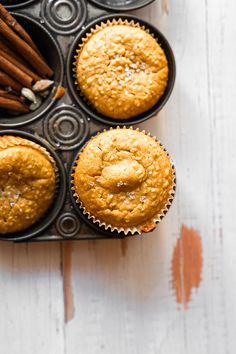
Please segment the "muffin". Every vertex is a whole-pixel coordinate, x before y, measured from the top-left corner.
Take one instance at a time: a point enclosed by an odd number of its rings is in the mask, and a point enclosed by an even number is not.
[[[1,136],[0,139],[0,227],[0,234],[12,233],[25,230],[39,220],[45,213],[53,202],[55,192],[56,182],[55,162],[46,150],[42,147],[31,141],[19,137],[11,136]]]
[[[97,135],[90,140],[79,155],[77,159],[72,181],[74,191],[80,206],[84,211],[93,221],[113,230],[136,233],[147,232],[152,231],[168,209],[169,205],[173,198],[175,186],[175,174],[173,166],[169,156],[161,144],[156,139],[145,133],[138,130],[117,128],[109,130]]]
[[[158,101],[164,93],[168,79],[168,64],[166,56],[163,50],[154,38],[143,28],[133,22],[112,20],[113,22],[108,21],[107,23],[97,27],[88,34],[77,54],[75,71],[76,81],[82,94],[92,105],[97,111],[105,116],[115,119],[125,120],[136,116],[151,109]]]

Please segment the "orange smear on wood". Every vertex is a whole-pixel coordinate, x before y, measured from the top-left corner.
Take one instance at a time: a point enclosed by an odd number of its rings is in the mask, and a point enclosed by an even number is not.
[[[200,284],[201,280],[202,266],[202,248],[201,237],[196,230],[187,227],[183,224],[181,231],[181,235],[177,242],[173,253],[172,264],[172,284],[176,294],[176,301],[181,304],[183,304],[186,309],[189,302],[191,297],[191,292],[192,288],[198,288]]]
[[[128,239],[129,238],[125,237],[121,239],[120,242],[122,256],[123,256],[125,257],[128,250]]]
[[[167,14],[168,16],[169,12],[170,6],[169,0],[162,0],[162,8],[163,12]]]
[[[72,261],[72,241],[68,241],[64,243],[63,244],[62,248],[63,252],[63,279],[64,301],[64,309],[65,323],[66,323],[73,319],[74,315],[74,308],[73,293],[71,281]]]

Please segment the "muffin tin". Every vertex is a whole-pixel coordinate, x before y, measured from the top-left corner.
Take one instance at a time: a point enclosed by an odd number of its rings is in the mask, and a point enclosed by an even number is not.
[[[53,101],[53,93],[48,97],[40,108],[35,112],[19,116],[10,117],[0,110],[0,135],[17,135],[36,142],[46,148],[55,159],[59,173],[58,187],[54,203],[46,215],[36,224],[24,232],[6,235],[0,235],[0,239],[18,242],[23,241],[48,241],[70,239],[80,240],[87,239],[118,238],[125,236],[104,230],[92,222],[79,210],[71,191],[71,170],[79,150],[88,139],[99,131],[112,125],[132,125],[142,122],[157,113],[167,101],[174,85],[175,77],[175,61],[171,48],[164,36],[154,27],[145,21],[128,14],[113,14],[111,10],[128,10],[145,6],[154,0],[121,0],[117,1],[99,0],[92,0],[88,2],[84,0],[43,0],[39,1],[29,0],[20,2],[12,1],[12,5],[7,7],[32,36],[55,73],[55,84],[65,86],[66,94],[58,101]],[[170,75],[166,92],[157,105],[147,113],[124,122],[110,120],[96,113],[78,94],[75,88],[72,75],[72,69],[74,52],[81,39],[86,31],[101,21],[101,15],[104,21],[112,17],[132,19],[149,29],[152,34],[156,37],[166,53],[169,63]]]

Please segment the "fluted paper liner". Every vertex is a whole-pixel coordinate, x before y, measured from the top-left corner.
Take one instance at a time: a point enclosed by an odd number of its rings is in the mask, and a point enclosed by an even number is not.
[[[86,215],[88,219],[93,221],[93,223],[105,228],[105,230],[109,230],[113,232],[124,233],[126,236],[128,233],[135,234],[141,234],[147,232],[153,231],[165,215],[169,209],[171,205],[175,195],[176,185],[176,174],[174,165],[169,154],[165,148],[156,137],[152,135],[144,130],[141,131],[141,132],[154,139],[158,143],[159,143],[163,150],[167,155],[170,161],[172,169],[172,187],[169,193],[169,197],[166,203],[164,208],[156,215],[151,219],[141,225],[136,226],[127,228],[119,227],[114,226],[110,224],[107,224],[99,219],[92,215],[87,211],[82,202],[79,198],[79,195],[75,192],[74,177],[74,173],[71,174],[72,179],[71,181],[73,194],[79,207],[82,211],[84,215]],[[99,131],[95,136],[90,139],[84,146],[79,153],[75,161],[73,169],[74,171],[76,168],[77,162],[84,149],[87,145],[90,140],[91,140],[101,133]],[[145,230],[144,225],[150,225],[154,226]],[[115,129],[126,129],[125,125],[123,128],[118,127]],[[141,130],[137,127],[136,132]],[[107,132],[107,129],[104,129],[103,132]],[[133,129],[133,127],[129,127],[128,129]],[[114,130],[111,127],[110,130]]]
[[[154,34],[150,33],[150,30],[145,27],[140,25],[139,22],[137,22],[133,20],[124,20],[120,18],[121,19],[116,19],[108,20],[105,22],[101,21],[100,25],[97,24],[93,29],[92,27],[88,33],[86,33],[86,38],[82,38],[82,42],[77,46],[79,47],[76,51],[77,55],[74,56],[75,61],[73,63],[73,77],[75,78],[75,82],[74,82],[79,93],[86,103],[92,105],[82,93],[80,89],[79,84],[77,81],[76,72],[76,67],[79,54],[83,48],[84,46],[94,34],[107,27],[108,26],[121,25],[125,25],[142,29],[143,30],[149,34],[154,37]]]

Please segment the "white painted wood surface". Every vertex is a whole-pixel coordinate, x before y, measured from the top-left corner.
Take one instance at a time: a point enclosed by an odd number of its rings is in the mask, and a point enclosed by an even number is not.
[[[159,116],[142,125],[156,135],[170,151],[177,167],[178,185],[177,196],[172,208],[152,236],[128,239],[127,245],[117,240],[73,243],[65,246],[55,243],[13,245],[0,242],[0,354],[7,354],[119,354],[236,354],[236,224],[235,220],[236,174],[236,125],[235,121],[236,103],[236,40],[236,2],[231,0],[160,0],[135,13],[156,25],[167,36],[175,52],[177,63],[177,81],[172,97]],[[182,224],[197,229],[202,238],[203,256],[202,280],[198,289],[192,292],[191,301],[187,309],[177,304],[171,282],[171,261],[174,247],[179,236]],[[69,313],[65,322],[65,307]],[[64,292],[68,301],[65,305]]]

